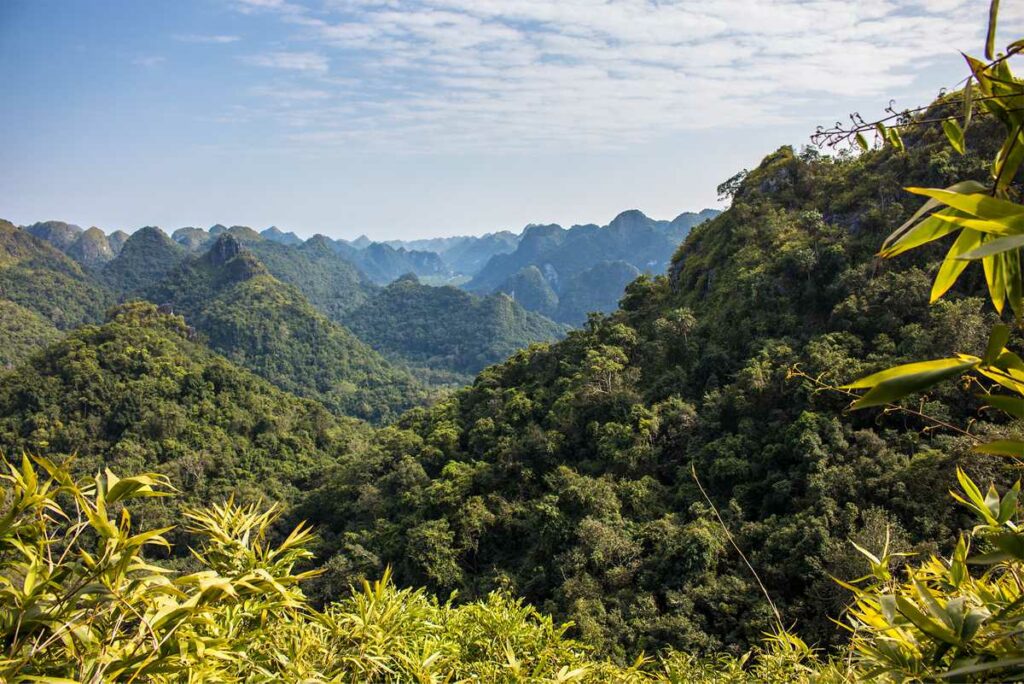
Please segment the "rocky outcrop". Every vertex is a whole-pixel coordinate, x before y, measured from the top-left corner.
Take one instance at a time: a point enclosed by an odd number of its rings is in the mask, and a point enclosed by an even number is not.
[[[115,257],[107,236],[103,231],[96,227],[92,227],[80,234],[76,240],[66,251],[69,256],[87,268],[97,269],[109,262]]]

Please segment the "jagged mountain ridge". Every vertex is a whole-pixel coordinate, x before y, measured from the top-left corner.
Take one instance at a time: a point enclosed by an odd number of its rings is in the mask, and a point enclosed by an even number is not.
[[[605,227],[589,224],[565,229],[556,224],[527,226],[514,252],[493,256],[484,267],[465,287],[471,291],[485,293],[500,291],[511,293],[525,284],[535,281],[536,275],[533,271],[521,274],[524,269],[536,268],[557,297],[572,293],[566,306],[550,308],[550,297],[535,284],[528,289],[527,301],[540,301],[558,321],[580,325],[589,311],[609,311],[615,308],[626,284],[633,274],[626,267],[612,268],[601,264],[617,261],[638,271],[655,274],[664,272],[677,245],[693,227],[717,215],[718,210],[706,209],[699,213],[687,212],[670,221],[653,220],[637,210],[622,212]],[[602,284],[601,292],[592,291],[588,297],[584,282]],[[584,275],[595,268],[599,270]]]

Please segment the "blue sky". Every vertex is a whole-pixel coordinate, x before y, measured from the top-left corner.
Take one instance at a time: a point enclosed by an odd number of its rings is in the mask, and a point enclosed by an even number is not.
[[[496,0],[3,0],[0,4],[0,83],[6,98],[0,113],[0,216],[21,224],[53,218],[113,230],[158,225],[169,231],[184,225],[239,224],[353,238],[362,232],[380,240],[518,229],[529,222],[603,223],[630,207],[659,219],[716,204],[715,186],[784,143],[802,145],[817,124],[829,124],[855,109],[871,116],[893,97],[901,107],[919,104],[962,76],[957,51],[979,52],[987,2],[952,0],[732,0],[698,1]]]

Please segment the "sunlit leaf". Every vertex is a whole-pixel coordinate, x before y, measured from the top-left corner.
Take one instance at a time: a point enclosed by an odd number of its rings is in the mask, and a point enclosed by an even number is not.
[[[964,154],[965,150],[964,134],[958,122],[953,118],[943,120],[942,125],[943,129],[950,144],[959,154]]]

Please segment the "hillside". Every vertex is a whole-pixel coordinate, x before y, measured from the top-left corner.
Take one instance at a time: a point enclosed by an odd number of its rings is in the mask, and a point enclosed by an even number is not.
[[[106,234],[97,227],[91,227],[81,233],[73,243],[67,248],[66,253],[73,259],[87,268],[96,270],[115,258],[115,253]]]
[[[0,452],[19,455],[23,449],[57,458],[77,454],[72,464],[77,473],[94,473],[103,468],[167,474],[182,488],[185,503],[220,500],[235,492],[248,502],[263,497],[290,503],[347,453],[353,440],[362,439],[366,430],[354,421],[334,417],[316,403],[294,397],[216,355],[196,341],[181,317],[159,313],[152,304],[138,302],[120,306],[103,326],[88,325],[72,333],[12,373],[0,375]],[[142,519],[152,525],[178,522],[176,510],[159,505],[146,507]]]
[[[60,337],[61,333],[54,325],[37,313],[8,300],[0,299],[0,369],[9,369],[17,365],[34,353]]]
[[[269,240],[247,243],[247,247],[255,254],[270,273],[283,282],[294,286],[302,292],[310,302],[329,318],[340,323],[344,315],[363,304],[378,289],[358,268],[335,252],[327,238],[317,235],[298,245],[285,244]]]
[[[513,290],[517,279],[533,277],[528,269],[535,268],[540,271],[548,285],[559,297],[573,289],[573,280],[603,262],[621,262],[641,272],[658,274],[664,271],[674,250],[693,226],[718,214],[717,210],[705,210],[699,213],[688,212],[671,221],[653,220],[636,210],[621,212],[606,226],[578,225],[567,230],[555,224],[529,226],[524,230],[514,252],[494,255],[465,287],[468,291],[480,293]],[[595,292],[590,298],[584,298],[578,289],[572,296],[571,303],[561,312],[556,308],[553,314],[558,321],[575,324],[581,323],[589,311],[611,312],[616,306],[623,290],[608,284],[600,293]],[[535,288],[531,288],[528,303],[536,301]],[[625,284],[619,278],[615,284]]]
[[[247,250],[229,233],[218,238],[206,254],[191,258],[161,282],[144,291],[145,299],[169,306],[195,327],[215,350],[285,390],[321,401],[332,410],[375,421],[385,420],[426,399],[426,391],[404,371],[391,365],[347,330],[315,309],[297,289],[274,278],[251,251]]]
[[[434,287],[422,284],[412,275],[394,281],[344,318],[345,323],[357,336],[379,351],[402,358],[414,364],[470,375],[511,355],[516,351],[536,342],[551,342],[563,336],[565,329],[552,321],[526,310],[504,295],[494,295],[482,298],[474,296],[453,287]]]
[[[577,326],[582,325],[587,319],[588,313],[606,310],[610,301],[617,303],[625,291],[627,285],[637,278],[641,273],[637,267],[625,261],[602,261],[587,269],[572,276],[562,289],[553,318]]]
[[[554,316],[559,307],[559,298],[537,266],[532,265],[524,268],[508,278],[498,287],[496,291],[507,294],[526,309],[550,317]]]
[[[66,330],[82,324],[101,320],[107,307],[113,302],[112,295],[77,264],[51,245],[6,221],[0,220],[0,300],[8,300],[37,314],[58,329]]]
[[[792,368],[834,384],[901,362],[985,349],[992,315],[985,312],[976,273],[954,297],[924,308],[941,247],[878,264],[873,256],[883,238],[920,204],[900,186],[944,187],[961,178],[982,178],[996,146],[991,119],[972,126],[965,156],[952,155],[937,125],[905,133],[906,154],[888,149],[834,159],[782,147],[745,178],[726,213],[695,228],[671,261],[670,276],[640,276],[628,287],[620,309],[551,346],[532,348],[480,373],[473,385],[432,409],[409,412],[396,430],[380,432],[373,453],[344,468],[309,501],[303,511],[330,530],[339,559],[333,571],[339,584],[392,567],[400,581],[473,600],[500,586],[577,625],[572,634],[624,658],[670,645],[693,651],[742,648],[770,631],[773,617],[748,570],[732,549],[690,474],[694,470],[788,623],[809,642],[824,646],[842,637],[828,618],[837,617],[850,596],[830,578],[861,576],[867,567],[848,539],[877,550],[891,533],[894,551],[947,552],[970,519],[946,497],[955,466],[972,442],[909,414],[844,412],[847,396],[822,391]],[[978,418],[975,398],[955,386],[945,386],[924,398],[928,411],[956,424]],[[1000,462],[971,455],[968,467],[982,481],[1008,479]],[[558,227],[539,230],[557,246],[566,239]],[[517,252],[537,243],[529,230]]]
[[[153,285],[179,266],[185,258],[185,250],[169,238],[159,227],[143,227],[131,234],[124,243],[116,258],[108,262],[101,270],[100,277],[111,289],[122,294],[136,294]]]
[[[36,223],[23,227],[28,233],[56,247],[59,251],[66,252],[83,232],[80,226],[60,221],[51,220]]]

